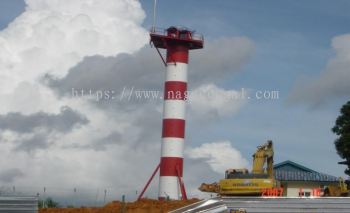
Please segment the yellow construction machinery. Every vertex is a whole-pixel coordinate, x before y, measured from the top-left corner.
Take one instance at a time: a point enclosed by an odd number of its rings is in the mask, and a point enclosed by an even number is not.
[[[342,179],[340,176],[338,185],[330,185],[325,188],[323,192],[323,196],[326,197],[348,197],[350,194],[348,187],[348,186],[345,182],[343,178]]]
[[[249,173],[248,169],[230,169],[226,170],[225,175],[225,179],[220,180],[219,183],[215,183],[209,184],[203,183],[199,188],[200,191],[207,192],[217,193],[224,196],[256,196],[264,194],[268,190],[277,188],[279,184],[274,178],[273,169],[273,158],[274,154],[272,141],[267,141],[267,143],[257,147],[257,150],[253,156],[253,167],[251,173]]]

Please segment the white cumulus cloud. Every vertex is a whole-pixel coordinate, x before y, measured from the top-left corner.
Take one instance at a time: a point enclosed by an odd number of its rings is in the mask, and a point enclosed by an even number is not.
[[[324,71],[321,72],[319,76],[314,79],[307,77],[298,81],[295,86],[289,98],[289,101],[295,103],[299,103],[301,102],[309,104],[312,106],[317,106],[321,104],[327,103],[328,101],[340,98],[349,98],[350,84],[350,39],[350,34],[346,34],[332,38],[332,47],[335,52],[335,56],[329,60],[326,67]]]
[[[67,1],[51,0],[26,0],[27,6],[25,12],[19,16],[4,30],[0,32],[0,86],[1,91],[10,91],[15,87],[18,82],[25,80],[33,82],[41,75],[45,73],[49,73],[60,76],[64,76],[70,67],[74,66],[86,56],[97,55],[110,56],[125,52],[130,53],[136,51],[146,43],[148,39],[146,31],[140,26],[145,16],[143,11],[139,2],[134,0],[106,0],[102,1],[94,0],[71,0]]]
[[[201,117],[205,116],[207,118],[213,118],[226,116],[235,113],[245,105],[246,101],[244,97],[244,91],[232,90],[226,90],[217,86],[214,84],[204,84],[191,91],[189,98],[189,105],[191,110],[191,114],[197,115]]]
[[[121,171],[133,173],[133,170],[126,167],[125,157],[117,152],[108,152],[95,149],[99,144],[112,145],[116,151],[135,152],[135,161],[146,156],[142,153],[138,153],[129,143],[137,140],[137,136],[128,138],[127,144],[123,137],[119,136],[121,132],[129,134],[125,129],[135,121],[135,117],[126,115],[120,111],[115,112],[110,115],[106,112],[98,110],[84,99],[76,99],[69,97],[60,98],[49,88],[42,84],[39,79],[46,74],[58,77],[62,77],[66,75],[71,67],[75,66],[87,56],[99,55],[104,56],[114,56],[121,53],[132,53],[138,50],[147,43],[148,39],[147,31],[141,26],[145,15],[138,0],[71,0],[67,1],[57,0],[27,0],[25,11],[0,32],[0,112],[2,125],[0,133],[1,166],[11,171],[20,171],[6,173],[7,177],[0,180],[13,181],[20,191],[27,187],[43,187],[44,183],[52,191],[54,186],[63,185],[71,190],[75,186],[84,188],[115,186],[130,190],[131,186],[120,180],[115,183],[116,175]],[[64,105],[85,116],[89,122],[70,131],[57,134],[46,130],[46,125],[40,125],[33,131],[29,133],[15,132],[9,128],[8,118],[20,117],[18,121],[10,119],[14,126],[22,127],[21,121],[33,120],[34,124],[39,120],[46,122],[44,118],[58,117],[60,110]],[[63,125],[72,118],[69,116],[56,121]],[[132,185],[132,191],[137,188],[140,181],[134,181]],[[105,162],[113,162],[114,170],[106,169],[111,167]],[[22,144],[29,152],[24,149],[18,149],[18,144]],[[34,193],[37,189],[31,188],[29,193]]]
[[[186,154],[189,158],[194,159],[202,159],[210,166],[212,170],[222,175],[227,169],[232,168],[248,168],[248,162],[241,154],[237,149],[233,147],[229,141],[217,141],[219,142],[205,143],[197,147],[193,148],[189,148],[186,150]]]

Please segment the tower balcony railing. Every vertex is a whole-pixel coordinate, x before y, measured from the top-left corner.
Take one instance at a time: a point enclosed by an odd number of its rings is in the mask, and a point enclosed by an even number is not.
[[[195,31],[191,31],[190,29],[183,27],[175,27],[180,31],[185,30],[190,32],[191,36],[190,40],[202,41],[203,43],[204,39],[203,34],[195,33]],[[164,36],[167,37],[171,37],[168,33],[168,29],[160,28],[156,27],[152,27],[150,30],[150,33],[156,35]],[[181,38],[181,36],[173,35],[179,39],[183,39],[187,40],[190,38]]]

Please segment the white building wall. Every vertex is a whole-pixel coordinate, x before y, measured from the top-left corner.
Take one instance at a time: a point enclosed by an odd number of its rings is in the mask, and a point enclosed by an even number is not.
[[[300,188],[301,189],[303,189],[303,192],[309,192],[311,196],[312,194],[313,189],[318,189],[321,187],[320,183],[314,182],[289,182],[283,185],[285,185],[287,189],[287,197],[299,197]]]

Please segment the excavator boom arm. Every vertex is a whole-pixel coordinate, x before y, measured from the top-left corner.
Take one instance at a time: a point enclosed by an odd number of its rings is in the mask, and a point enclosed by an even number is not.
[[[266,170],[270,177],[273,177],[273,157],[274,153],[273,149],[273,145],[272,141],[268,141],[267,143],[261,146],[259,146],[257,150],[253,156],[253,166],[252,173],[257,174],[263,174],[265,171],[264,167],[266,162],[266,165],[267,163]]]

